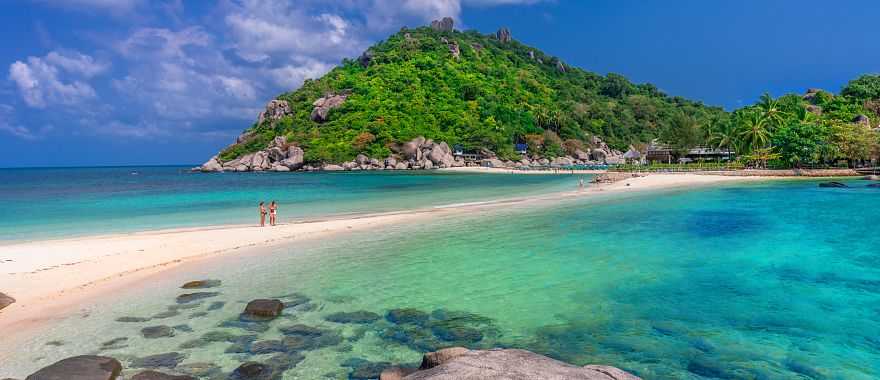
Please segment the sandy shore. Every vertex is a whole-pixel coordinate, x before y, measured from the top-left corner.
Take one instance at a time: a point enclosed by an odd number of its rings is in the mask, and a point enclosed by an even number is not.
[[[16,298],[15,303],[0,311],[0,350],[20,338],[33,334],[46,323],[69,316],[81,305],[108,292],[137,285],[141,281],[181,264],[231,254],[244,247],[260,247],[291,243],[309,239],[325,239],[337,234],[384,225],[409,222],[427,218],[438,213],[472,212],[475,208],[509,207],[534,202],[556,202],[562,199],[595,195],[690,187],[728,182],[760,181],[766,177],[739,177],[685,174],[655,174],[646,177],[632,178],[608,184],[590,185],[587,189],[522,198],[444,206],[390,213],[350,216],[333,219],[290,222],[273,227],[262,228],[255,226],[238,225],[204,228],[176,229],[158,231],[30,242],[0,246],[0,291]]]

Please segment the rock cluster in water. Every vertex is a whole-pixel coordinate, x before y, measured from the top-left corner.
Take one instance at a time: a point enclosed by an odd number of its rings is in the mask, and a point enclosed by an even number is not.
[[[426,354],[418,371],[410,373],[398,368],[391,368],[381,374],[380,380],[404,379],[409,380],[470,380],[493,379],[525,380],[538,379],[606,380],[639,380],[640,378],[615,367],[596,365],[590,365],[582,367],[575,366],[527,351],[514,349],[470,350],[458,346]],[[401,377],[401,373],[407,376]]]
[[[380,314],[365,310],[324,313],[323,319],[330,324],[351,326],[342,330],[307,325],[296,321],[296,313],[316,310],[316,305],[305,295],[294,293],[273,298],[255,299],[247,303],[237,317],[218,323],[219,329],[205,332],[180,344],[176,350],[142,356],[120,356],[126,365],[110,356],[77,356],[65,359],[44,368],[29,376],[28,380],[80,379],[110,380],[119,379],[156,380],[225,379],[238,380],[281,379],[285,372],[297,366],[310,351],[331,348],[339,352],[351,351],[351,343],[371,332],[387,342],[405,346],[426,353],[421,363],[412,363],[396,366],[388,362],[352,357],[339,364],[350,379],[458,379],[479,378],[459,369],[478,362],[483,369],[477,374],[490,374],[492,370],[501,370],[500,364],[509,365],[515,354],[529,360],[519,360],[515,373],[539,373],[550,376],[577,370],[590,375],[592,370],[575,367],[523,351],[471,351],[471,349],[488,349],[496,346],[499,333],[491,319],[473,313],[438,309],[430,313],[414,308],[396,308]],[[120,317],[115,320],[120,323],[143,323],[163,318],[164,314],[191,309],[199,309],[189,317],[195,318],[226,307],[226,301],[205,301],[221,292],[182,293],[167,310],[148,318],[136,317]],[[201,362],[186,363],[189,350],[222,343],[224,353],[237,358],[240,364],[231,371],[223,371],[217,364]],[[149,339],[166,339],[176,335],[195,333],[188,325],[151,325],[141,328],[142,337]],[[130,338],[122,336],[100,343],[101,352],[126,348]],[[182,284],[183,290],[221,287],[220,280],[197,280]],[[631,379],[635,377],[572,377],[587,379]],[[482,363],[484,352],[492,352]],[[271,330],[271,334],[261,338],[261,334]],[[342,331],[355,331],[343,336]]]

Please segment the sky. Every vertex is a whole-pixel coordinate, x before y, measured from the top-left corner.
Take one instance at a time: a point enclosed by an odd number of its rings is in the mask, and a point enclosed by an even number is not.
[[[834,92],[860,74],[880,72],[880,49],[875,48],[880,33],[874,24],[880,1],[750,0],[727,1],[685,0],[434,0],[216,0],[4,0],[0,4],[0,167],[199,164],[233,141],[240,132],[252,125],[263,106],[278,94],[298,88],[306,78],[318,78],[344,59],[358,56],[363,50],[405,26],[415,27],[444,16],[454,17],[457,28],[493,33],[502,25],[510,28],[513,38],[560,58],[568,64],[602,74],[617,72],[638,83],[651,82],[663,91],[732,110],[755,101],[764,91],[776,96],[817,86]]]

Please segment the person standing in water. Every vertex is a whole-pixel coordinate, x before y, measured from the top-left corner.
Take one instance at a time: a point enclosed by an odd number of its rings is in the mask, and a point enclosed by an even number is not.
[[[264,227],[265,225],[265,221],[267,212],[263,202],[262,201],[259,203],[260,219],[260,227]]]
[[[585,186],[583,177],[580,177],[578,181],[578,187],[581,192],[584,188],[584,186]]]
[[[270,224],[271,226],[275,226],[276,224],[277,205],[275,201],[273,200],[270,204],[269,208]]]

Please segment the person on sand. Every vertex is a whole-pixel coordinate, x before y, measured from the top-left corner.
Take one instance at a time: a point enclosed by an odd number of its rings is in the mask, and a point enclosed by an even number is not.
[[[276,223],[277,205],[275,201],[274,200],[270,203],[269,209],[270,221],[270,225],[275,227]]]
[[[263,202],[262,201],[259,203],[260,219],[260,227],[264,227],[265,225],[265,221],[267,212]]]

